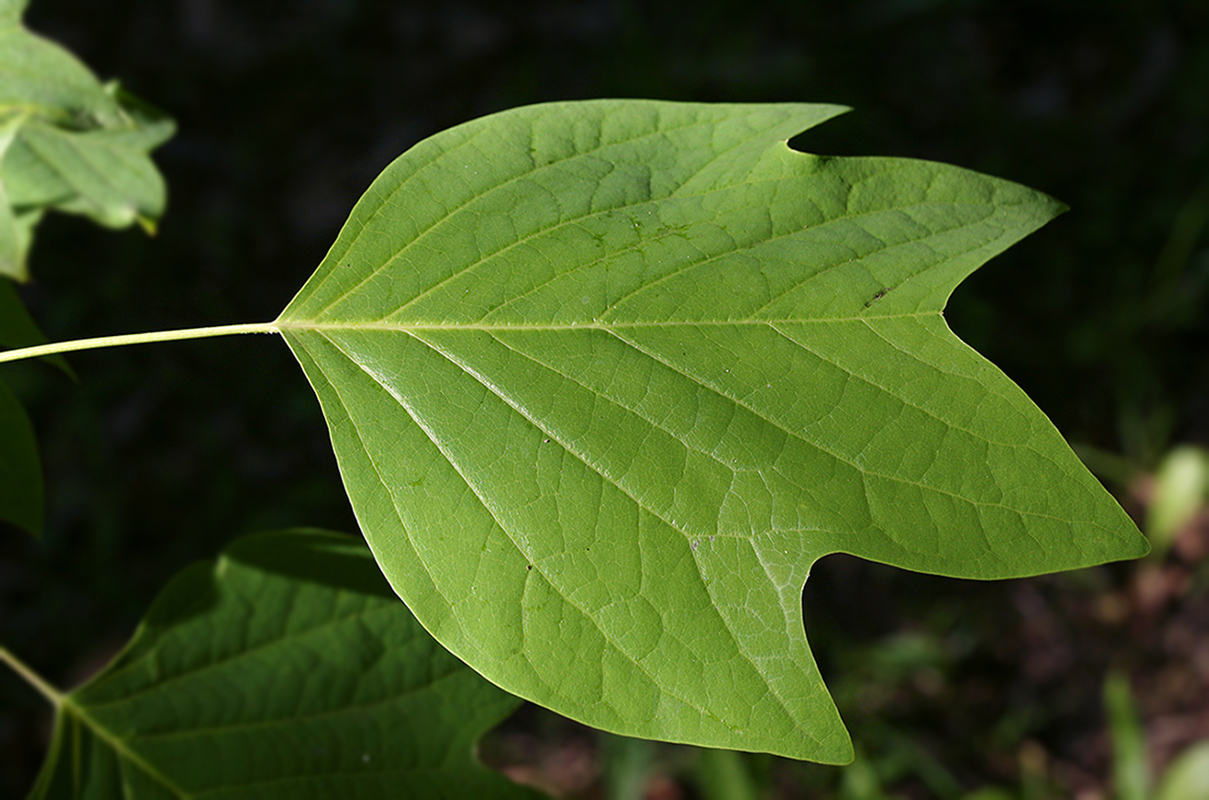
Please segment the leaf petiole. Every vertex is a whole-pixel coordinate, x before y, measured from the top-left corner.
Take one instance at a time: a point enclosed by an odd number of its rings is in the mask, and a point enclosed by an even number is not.
[[[156,342],[218,337],[229,335],[253,333],[277,333],[278,328],[275,322],[267,322],[204,327],[98,337],[44,344],[0,352],[0,363],[84,350]]]
[[[0,662],[4,662],[23,679],[51,702],[57,708],[63,704],[64,696],[61,692],[47,682],[31,668],[26,665],[6,648],[0,646]]]

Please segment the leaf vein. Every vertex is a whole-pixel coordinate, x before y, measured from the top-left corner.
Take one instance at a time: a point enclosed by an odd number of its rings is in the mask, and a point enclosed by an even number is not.
[[[491,194],[537,173],[599,152],[607,148],[625,145],[671,132],[713,125],[709,120],[697,120],[684,125],[651,131],[637,136],[619,139],[584,150],[519,173],[472,196],[459,205],[452,208],[422,231],[418,231],[411,241],[343,294],[337,296],[325,306],[313,312],[313,317],[318,317],[387,267],[407,250],[435,229],[449,220],[452,216]],[[418,169],[390,190],[369,216],[345,249],[346,253],[357,243],[373,221],[406,186],[422,172]],[[456,147],[441,151],[435,159],[423,165],[425,169],[438,163],[437,159],[444,158],[462,147],[469,146],[479,137],[492,134],[490,128],[484,127],[458,143]]]
[[[474,369],[432,343],[419,339],[425,344],[454,364],[529,422],[535,428],[556,442],[585,466],[630,499],[638,508],[648,513],[682,535],[687,546],[692,537],[681,527],[647,505],[590,460],[588,454],[579,452],[555,430],[544,425]],[[719,719],[709,710],[698,706],[664,687],[638,660],[632,658],[610,637],[590,614],[577,604],[543,571],[542,576],[569,604],[590,620],[600,633],[602,637],[652,679],[655,685],[701,713]],[[744,646],[725,616],[715,606],[711,605],[719,620],[730,634],[739,652],[760,678],[764,680],[764,673],[753,657]],[[788,717],[796,723],[795,715],[785,700],[765,679],[764,684],[778,701]],[[472,487],[485,506],[488,502]],[[689,552],[696,562],[696,555],[690,546]],[[808,737],[815,738],[805,731],[800,731]],[[492,516],[499,522],[492,511]],[[500,524],[501,529],[507,530]]]
[[[601,638],[649,678],[659,691],[673,697],[702,714],[722,722],[713,712],[671,690],[639,660],[632,657],[603,629],[598,621],[563,590],[542,567],[540,559],[534,559],[521,545],[514,533],[502,523],[488,498],[464,472],[459,462],[448,453],[436,433],[420,422],[414,410],[372,371],[368,369],[337,343],[333,341],[334,345],[400,404],[422,431],[426,434],[466,485],[476,496],[484,509],[522,555],[531,563],[541,576],[563,599],[567,606],[576,610],[599,632]],[[546,430],[533,418],[503,395],[489,382],[450,355],[417,336],[418,340],[472,377],[489,392],[511,407],[537,429],[556,441],[567,451],[611,484],[616,486],[610,478],[600,473],[555,432]],[[618,485],[617,489],[631,499],[637,506],[684,535],[686,544],[688,540],[685,532],[643,504]],[[551,691],[558,691],[547,683]],[[785,708],[791,719],[793,715]]]

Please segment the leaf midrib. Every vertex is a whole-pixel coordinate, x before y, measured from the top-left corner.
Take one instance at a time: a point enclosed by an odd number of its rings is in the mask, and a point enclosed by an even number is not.
[[[212,736],[230,732],[237,732],[271,728],[311,722],[322,719],[354,714],[389,704],[399,702],[428,690],[437,685],[457,680],[461,674],[458,670],[452,669],[422,684],[357,703],[342,705],[308,713],[282,717],[271,717],[222,725],[186,728],[147,733],[132,737],[142,741],[158,741],[199,736]]]
[[[125,703],[162,688],[167,684],[225,667],[231,663],[284,644],[296,636],[280,636],[234,656],[210,663],[201,668],[176,674],[158,681],[154,685],[113,700],[96,703],[79,703],[74,694],[65,696],[60,713],[72,714],[117,754],[180,798],[203,796],[212,790],[204,790],[199,794],[192,794],[181,788],[149,762],[123,738],[100,722],[91,711]],[[309,719],[340,715],[397,701],[430,688],[433,684],[457,678],[454,671],[437,676],[427,684],[353,706],[344,706],[298,717],[261,719],[252,723],[204,728],[193,728],[132,736],[131,740],[147,741],[174,737],[208,735],[228,729],[241,730],[250,728],[279,726]],[[359,610],[339,618],[325,621],[304,631],[303,635],[309,636],[335,625],[345,624],[350,620],[395,610],[379,606]],[[126,664],[114,674],[103,676],[108,679],[127,671],[146,656],[141,656],[137,661]],[[256,782],[257,784],[278,782],[289,777]],[[88,685],[81,692],[94,688]]]
[[[156,679],[143,688],[114,699],[88,703],[90,708],[98,709],[129,702],[162,689],[169,684],[189,680],[201,675],[228,667],[234,663],[259,656],[276,648],[288,646],[295,641],[324,634],[328,629],[373,616],[380,612],[395,613],[395,609],[379,606],[358,609],[341,616],[324,620],[317,624],[298,631],[282,631],[280,635],[260,642],[252,647],[242,649],[230,655],[210,661],[194,668],[180,671]],[[93,690],[112,682],[137,667],[148,654],[139,654],[137,658],[126,663],[86,688]]]
[[[608,332],[615,330],[633,328],[717,327],[736,326],[769,326],[796,324],[826,324],[860,322],[875,320],[941,317],[940,311],[916,311],[891,314],[865,314],[845,316],[805,318],[715,319],[701,319],[613,322],[592,321],[561,323],[540,323],[424,322],[414,323],[350,320],[335,322],[298,321],[279,319],[273,325],[280,331],[381,331],[385,332],[464,331],[507,332],[596,330]]]
[[[66,695],[59,710],[59,714],[69,714],[75,716],[79,723],[89,728],[103,743],[112,748],[119,758],[142,771],[151,779],[179,798],[188,798],[193,796],[145,760],[142,755],[126,746],[125,741],[91,715],[86,707],[77,703],[73,695]]]
[[[778,320],[748,320],[705,322],[596,323],[553,325],[531,325],[448,324],[413,325],[346,323],[278,323],[279,329],[316,332],[341,352],[363,372],[365,368],[340,344],[326,335],[326,331],[353,331],[377,330],[414,334],[418,332],[460,330],[487,332],[515,332],[557,330],[599,330],[607,333],[626,328],[695,326],[766,325],[784,337],[776,324],[827,324],[839,322],[861,322],[881,338],[886,338],[867,323],[873,320],[940,317],[940,312],[913,312],[904,314],[824,319]],[[917,487],[922,490],[941,494],[978,507],[1007,509],[1022,515],[1042,519],[1059,520],[1063,518],[1033,510],[1012,509],[1008,504],[973,499],[933,485],[871,470],[815,442],[807,440],[761,413],[750,405],[706,383],[647,351],[625,338],[614,334],[620,341],[698,384],[715,392],[729,402],[734,403],[776,427],[784,433],[867,475]],[[460,362],[421,337],[414,337],[446,358],[470,377],[486,387],[545,434],[555,435],[493,389],[490,384]],[[943,419],[916,404],[908,404],[947,426],[992,444],[1017,447],[1029,447],[1020,443],[1001,442]],[[888,389],[830,359],[825,359],[832,365],[905,403],[904,399]],[[648,508],[610,478],[602,474],[605,479],[649,512],[662,519],[661,515]],[[1048,456],[1030,447],[1034,453],[1052,461]],[[597,467],[585,462],[586,466],[599,474]],[[687,532],[674,525],[675,529],[691,539]],[[789,339],[795,346],[802,347],[796,340]],[[903,351],[908,356],[918,358],[915,354]],[[367,372],[371,379],[378,381],[371,373]],[[822,354],[812,351],[818,357],[823,358]],[[543,364],[545,368],[552,369],[551,365]],[[565,379],[571,377],[560,372]]]

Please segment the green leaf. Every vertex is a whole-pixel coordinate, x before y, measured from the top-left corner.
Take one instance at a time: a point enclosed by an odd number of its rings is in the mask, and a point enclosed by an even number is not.
[[[433,642],[390,591],[363,545],[350,537],[315,531],[286,531],[236,541],[215,563],[194,565],[177,576],[161,594],[125,651],[102,673],[62,699],[48,758],[32,797],[228,798],[379,797],[531,797],[535,795],[481,766],[471,757],[477,738],[516,708],[518,701],[485,682]]]
[[[1109,723],[1113,755],[1113,780],[1115,795],[1119,800],[1145,800],[1149,795],[1150,775],[1148,761],[1147,744],[1128,679],[1124,674],[1114,671],[1107,676],[1103,692]]]
[[[11,277],[24,276],[26,259],[32,240],[32,230],[41,219],[42,213],[37,209],[19,212],[13,208],[5,184],[3,170],[0,168],[0,275]],[[25,117],[11,117],[0,124],[0,166],[17,135]]]
[[[320,397],[348,494],[382,570],[425,627],[463,660],[507,690],[592,725],[622,734],[835,762],[850,760],[852,747],[806,643],[800,594],[814,561],[836,551],[929,573],[983,579],[1029,575],[1140,555],[1147,547],[1136,528],[1019,388],[950,332],[940,312],[954,287],[975,268],[1061,211],[1059,203],[1027,188],[945,165],[892,158],[827,158],[791,151],[786,140],[844,110],[826,105],[709,105],[638,101],[598,101],[526,107],[469,122],[423,141],[388,167],[359,202],[326,259],[276,322]]]
[[[0,23],[7,23],[11,24],[19,21],[22,13],[28,4],[28,0],[0,0]]]
[[[1176,448],[1166,455],[1155,474],[1153,492],[1147,511],[1146,526],[1148,536],[1158,553],[1165,552],[1186,526],[1197,514],[1209,498],[1209,451],[1190,445]]]
[[[6,385],[0,381],[0,519],[14,524],[35,536],[41,536],[44,520],[44,502],[41,463],[35,435],[31,424],[21,404]]]
[[[152,232],[165,204],[165,185],[148,153],[171,136],[175,125],[162,113],[122,90],[116,83],[103,84],[69,52],[23,28],[20,17],[25,3],[11,2],[0,5],[0,251],[0,273],[24,281],[28,276],[26,264],[33,229],[46,209],[83,215],[102,225],[116,229],[137,222]]]
[[[1171,764],[1164,775],[1155,800],[1188,800],[1192,798],[1209,797],[1209,739],[1203,739],[1184,750]]]

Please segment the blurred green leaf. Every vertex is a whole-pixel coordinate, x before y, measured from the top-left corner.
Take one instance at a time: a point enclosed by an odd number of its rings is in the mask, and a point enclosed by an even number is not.
[[[616,736],[602,733],[599,738],[601,757],[605,770],[604,776],[608,800],[630,800],[644,795],[654,757],[654,745],[647,740]]]
[[[790,150],[787,140],[843,111],[828,105],[710,105],[632,100],[533,105],[473,121],[424,140],[389,166],[358,203],[326,259],[277,322],[321,400],[349,497],[391,585],[441,642],[501,687],[588,724],[622,734],[832,762],[848,761],[852,747],[804,637],[800,592],[815,560],[834,551],[940,575],[993,579],[1075,568],[1145,553],[1139,531],[1017,386],[953,335],[940,313],[954,287],[980,265],[1062,211],[1060,203],[1025,187],[945,165],[904,159],[820,157]]]
[[[844,800],[886,800],[887,796],[884,790],[881,779],[873,762],[859,751],[854,760],[843,769],[840,790],[840,797]]]
[[[1148,800],[1150,780],[1146,741],[1135,707],[1132,693],[1126,675],[1113,671],[1106,679],[1104,690],[1105,703],[1107,710],[1113,754],[1113,780],[1116,800]]]
[[[1155,800],[1193,800],[1197,798],[1209,798],[1209,740],[1203,740],[1188,748],[1170,764],[1161,781]]]
[[[722,750],[711,748],[702,748],[699,752],[695,777],[700,796],[705,800],[757,800],[761,793],[748,768],[745,754],[729,750]]]
[[[1183,446],[1174,449],[1166,456],[1156,472],[1153,492],[1147,511],[1147,533],[1157,552],[1163,552],[1168,548],[1183,527],[1197,514],[1209,496],[1209,451],[1194,446]]]
[[[964,795],[963,800],[1019,800],[1017,795],[1006,789],[999,787],[985,787]]]
[[[83,215],[106,227],[121,228],[137,222],[152,232],[165,207],[165,184],[148,153],[171,136],[175,126],[165,115],[121,89],[116,83],[101,84],[89,70],[65,49],[24,29],[20,19],[25,3],[9,2],[0,8],[0,251],[0,273],[21,281],[28,279],[27,258],[33,229],[46,209]]]
[[[125,651],[96,677],[62,698],[49,757],[33,793],[34,798],[296,798],[307,797],[398,798],[535,797],[473,760],[476,740],[520,704],[482,679],[436,644],[391,592],[362,543],[348,536],[301,530],[264,534],[235,542],[213,563],[195,565],[175,577],[155,602]]]

